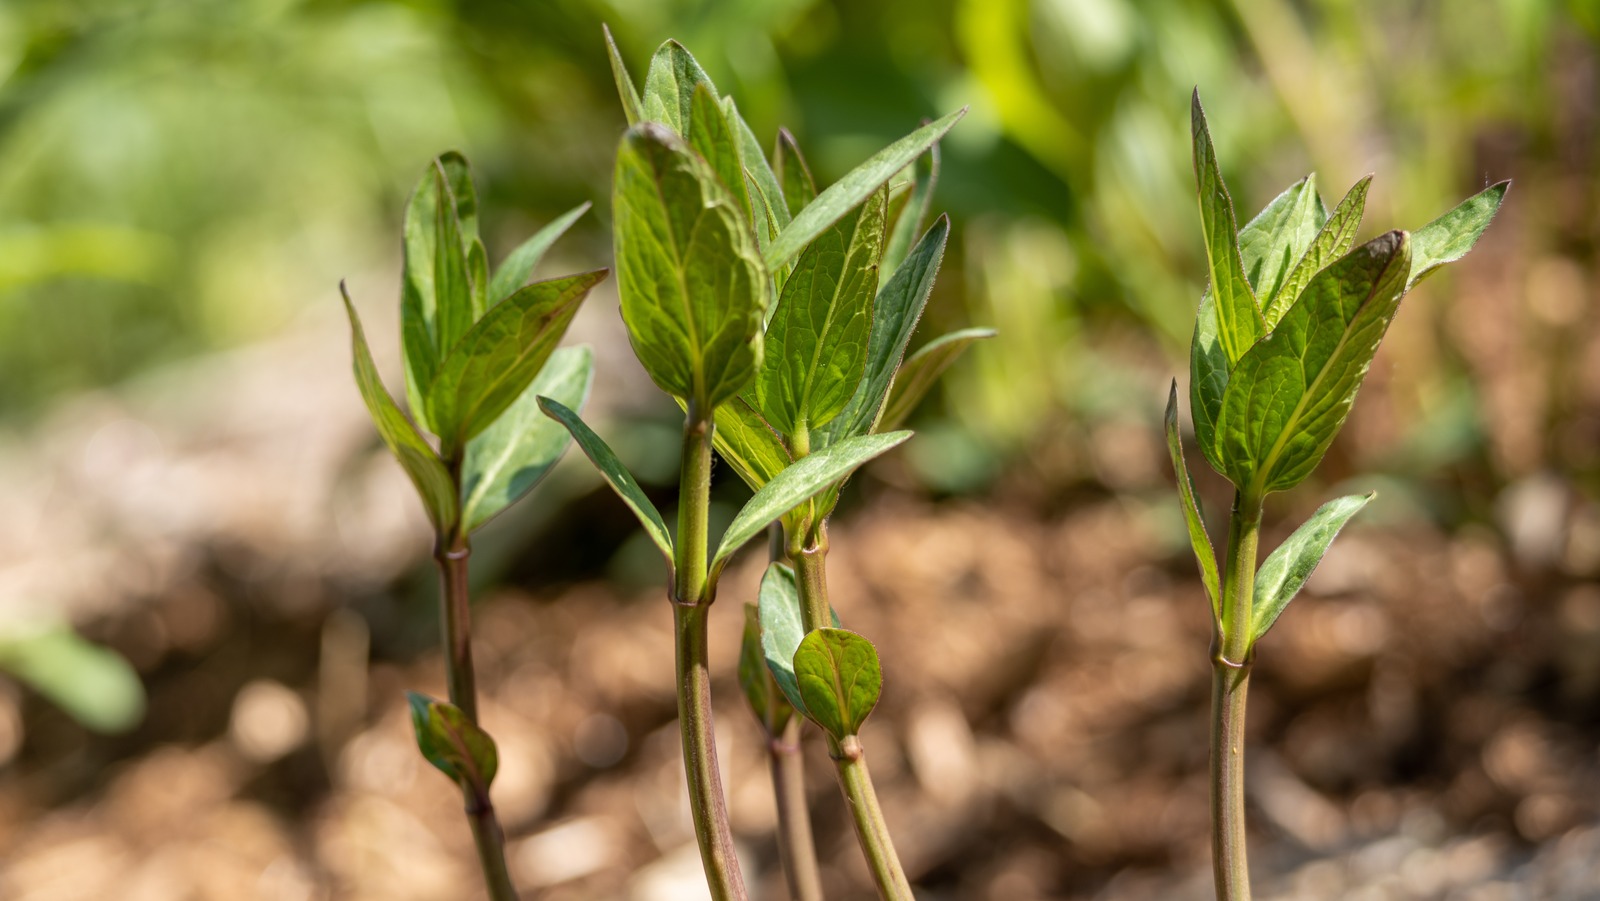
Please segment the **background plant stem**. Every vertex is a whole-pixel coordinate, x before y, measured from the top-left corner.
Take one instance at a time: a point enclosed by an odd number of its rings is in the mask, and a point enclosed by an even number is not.
[[[781,861],[792,901],[822,901],[821,880],[807,802],[801,744],[803,721],[797,713],[785,726],[781,735],[770,741],[770,760],[777,805],[778,841]]]
[[[1262,504],[1258,494],[1237,492],[1230,521],[1222,609],[1223,623],[1221,646],[1213,649],[1213,681],[1210,773],[1213,865],[1218,901],[1247,901],[1251,897],[1248,871],[1244,779],[1244,750],[1247,694],[1251,663],[1251,622],[1254,581]]]
[[[850,808],[857,836],[881,897],[887,901],[912,901],[913,895],[894,847],[865,762],[863,750],[857,736],[847,736],[844,743],[827,736],[830,755],[835,761],[840,785]],[[827,545],[826,526],[820,523],[813,531],[812,540],[794,558],[802,604],[802,614],[807,633],[817,629],[833,627],[831,607],[828,598],[825,564]]]
[[[707,588],[709,498],[713,423],[709,413],[691,402],[686,420],[680,474],[679,512],[673,595],[676,641],[676,667],[680,729],[691,811],[708,886],[715,901],[744,900],[747,895],[731,837],[715,743],[708,656],[707,623],[711,601]]]
[[[468,570],[470,547],[465,536],[440,536],[436,545],[435,556],[441,575],[441,607],[450,699],[475,725],[479,725],[471,648],[470,601]],[[504,836],[488,794],[463,784],[464,805],[488,891],[492,901],[514,901],[517,897],[504,857]]]

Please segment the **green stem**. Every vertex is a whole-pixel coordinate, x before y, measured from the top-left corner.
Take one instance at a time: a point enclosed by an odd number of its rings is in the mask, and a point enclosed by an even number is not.
[[[470,595],[468,577],[470,546],[464,535],[457,534],[448,537],[441,535],[436,543],[435,556],[441,575],[441,606],[450,700],[475,725],[479,724],[471,646]],[[488,794],[463,784],[464,806],[491,901],[516,901],[517,896],[504,858],[504,836]]]
[[[836,763],[839,782],[850,809],[857,836],[880,895],[886,901],[913,901],[911,889],[895,850],[872,783],[859,739],[853,735],[840,742],[828,736],[829,752]],[[833,626],[826,579],[825,561],[828,545],[825,524],[818,524],[813,530],[810,543],[792,558],[796,564],[804,625],[807,632]]]
[[[1237,493],[1230,522],[1222,605],[1223,624],[1220,647],[1213,648],[1213,676],[1210,774],[1213,866],[1218,901],[1247,901],[1251,898],[1248,871],[1245,813],[1244,752],[1247,693],[1252,660],[1251,624],[1254,581],[1262,507],[1258,493]]]
[[[709,888],[715,901],[743,900],[748,896],[734,850],[716,750],[711,699],[707,624],[712,599],[707,582],[709,497],[713,424],[710,413],[691,403],[685,425],[680,477],[679,512],[673,593],[675,617],[678,706],[683,753],[693,822]]]
[[[773,738],[769,743],[771,768],[777,805],[778,839],[780,858],[792,901],[822,901],[821,877],[817,859],[807,801],[800,741],[803,722],[797,713],[785,726],[781,736]]]

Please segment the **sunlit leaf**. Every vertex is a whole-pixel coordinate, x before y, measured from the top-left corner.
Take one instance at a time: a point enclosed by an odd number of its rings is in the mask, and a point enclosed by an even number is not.
[[[774,153],[776,177],[782,187],[782,193],[787,202],[787,209],[791,218],[799,213],[816,198],[817,191],[814,179],[791,133],[786,129],[780,129]]]
[[[486,796],[498,769],[498,753],[493,739],[469,719],[461,709],[447,702],[432,699],[419,693],[407,691],[407,696],[417,746],[427,761],[458,784],[470,789],[481,796]]]
[[[1376,495],[1370,493],[1338,498],[1323,505],[1281,545],[1271,553],[1261,566],[1256,576],[1252,607],[1251,642],[1259,640],[1271,627],[1282,612],[1300,591],[1343,526]]]
[[[538,404],[543,412],[565,426],[605,480],[633,512],[645,529],[646,533],[661,551],[670,564],[673,559],[673,544],[664,520],[659,512],[612,450],[571,409],[550,397],[538,397]]]
[[[1264,317],[1269,328],[1275,328],[1282,316],[1299,297],[1305,286],[1314,275],[1348,252],[1353,245],[1363,214],[1371,178],[1370,174],[1358,181],[1340,202],[1287,276],[1278,292],[1264,308]]]
[[[642,103],[637,91],[608,26],[602,25],[614,81],[622,104],[627,123],[631,126],[636,124],[643,119]]]
[[[931,207],[932,196],[937,185],[940,166],[940,147],[935,143],[910,169],[915,180],[912,192],[899,216],[895,219],[880,267],[880,282],[886,283],[907,257],[922,231]]]
[[[1411,269],[1407,283],[1408,288],[1442,265],[1460,259],[1471,249],[1495,216],[1509,188],[1510,181],[1502,181],[1475,195],[1413,233]]]
[[[140,678],[131,665],[116,652],[83,639],[66,624],[52,624],[44,626],[11,626],[0,637],[0,668],[22,681],[85,727],[99,733],[122,733],[139,724],[146,710],[146,697]]]
[[[688,50],[675,40],[668,40],[660,46],[651,61],[647,74],[642,102],[643,119],[667,126],[680,137],[687,137],[692,113],[693,96],[696,86],[702,85],[710,91],[713,97],[719,96],[711,80]]]
[[[1219,571],[1214,548],[1208,535],[1190,473],[1185,462],[1177,419],[1177,382],[1173,380],[1165,416],[1165,428],[1168,447],[1176,477],[1179,494],[1190,543],[1200,568],[1203,583],[1210,601],[1214,617],[1220,628],[1221,620],[1221,596]]]
[[[845,629],[817,629],[804,637],[795,653],[793,666],[807,716],[837,740],[856,735],[878,702],[882,688],[882,671],[875,647],[864,637]]]
[[[1290,270],[1303,255],[1326,220],[1326,212],[1317,194],[1315,174],[1311,174],[1297,182],[1278,196],[1252,220],[1240,229],[1238,237],[1243,270],[1253,289],[1259,307],[1263,310],[1269,309]],[[1263,316],[1269,329],[1272,321]]]
[[[895,429],[905,422],[942,373],[970,347],[976,343],[996,336],[997,332],[989,328],[967,328],[943,335],[925,345],[905,360],[895,375],[888,401],[877,427],[881,429]]]
[[[1197,89],[1192,98],[1192,125],[1194,166],[1209,273],[1209,290],[1214,303],[1218,341],[1229,361],[1237,361],[1265,332],[1264,322],[1243,267],[1233,203],[1222,177]]]
[[[538,231],[510,253],[494,273],[489,287],[489,305],[493,306],[523,287],[534,269],[552,245],[591,207],[588,201],[563,214]]]

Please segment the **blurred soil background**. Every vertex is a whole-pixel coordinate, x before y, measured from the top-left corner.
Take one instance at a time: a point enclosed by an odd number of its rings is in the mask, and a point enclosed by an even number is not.
[[[1419,225],[1493,180],[1516,179],[1505,208],[1474,254],[1412,293],[1320,477],[1269,504],[1269,547],[1335,492],[1379,490],[1260,650],[1250,708],[1253,862],[1261,898],[1600,899],[1600,15],[1591,0],[1360,3],[1353,0],[858,0],[418,2],[12,0],[0,8],[0,811],[0,897],[16,900],[471,899],[481,892],[457,793],[412,748],[402,691],[444,692],[426,520],[359,406],[334,285],[347,276],[395,389],[399,224],[406,193],[430,156],[454,146],[475,163],[492,256],[578,202],[597,203],[545,265],[546,274],[608,263],[611,153],[623,126],[599,32],[608,21],[638,78],[662,38],[684,41],[765,136],[788,124],[825,180],[936,112],[973,107],[945,144],[938,202],[957,224],[923,335],[974,323],[1002,332],[960,364],[916,418],[917,439],[858,477],[832,531],[833,598],[845,622],[880,645],[887,690],[865,738],[891,828],[921,897],[936,899],[1206,899],[1207,615],[1160,440],[1160,407],[1184,360],[1203,273],[1189,170],[1188,89],[1199,84],[1242,217],[1312,168],[1329,203],[1362,173],[1376,172],[1365,233]],[[503,765],[494,790],[526,897],[663,901],[704,897],[681,784],[661,565],[625,510],[578,459],[475,542],[479,681]],[[737,838],[760,899],[783,898],[764,750],[732,676],[743,601],[753,600],[762,562],[752,550],[729,572],[714,617],[719,741]],[[600,359],[591,416],[662,505],[674,495],[676,415],[632,363],[608,283],[573,327]],[[806,753],[828,898],[872,897],[824,751],[812,734]],[[747,492],[723,470],[714,500],[725,522]],[[1225,482],[1197,470],[1214,522],[1228,509]]]

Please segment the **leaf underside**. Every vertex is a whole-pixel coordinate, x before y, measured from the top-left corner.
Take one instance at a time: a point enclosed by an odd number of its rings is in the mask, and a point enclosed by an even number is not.
[[[882,672],[876,649],[868,639],[848,630],[828,628],[813,631],[804,637],[794,655],[794,668],[799,690],[808,716],[837,740],[856,735],[878,702],[882,688]]]
[[[1261,566],[1256,576],[1252,607],[1251,642],[1259,640],[1271,627],[1283,611],[1299,592],[1312,573],[1343,526],[1376,495],[1369,493],[1338,498],[1323,505],[1281,545],[1271,553]]]
[[[587,426],[575,412],[552,398],[539,396],[537,403],[543,412],[563,425],[609,485],[632,511],[644,527],[647,534],[661,551],[670,564],[673,560],[673,544],[664,520],[632,475],[603,440]]]

